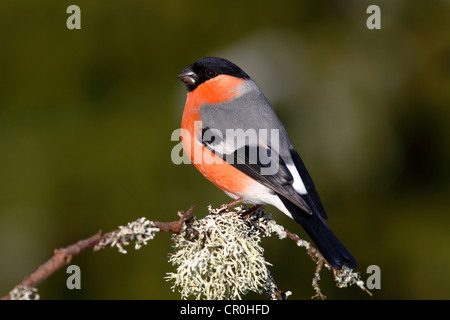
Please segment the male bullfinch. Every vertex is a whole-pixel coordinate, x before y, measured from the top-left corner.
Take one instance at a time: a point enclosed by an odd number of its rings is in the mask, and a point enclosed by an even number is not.
[[[336,270],[341,270],[343,266],[357,268],[357,262],[336,237],[326,223],[327,215],[311,178],[300,157],[294,148],[284,127],[267,100],[254,81],[241,69],[230,61],[221,58],[207,57],[198,60],[182,71],[178,76],[186,86],[188,92],[182,120],[182,143],[184,150],[196,168],[208,179],[234,199],[241,199],[245,202],[257,205],[269,204],[274,206],[301,225],[316,245],[328,263]]]

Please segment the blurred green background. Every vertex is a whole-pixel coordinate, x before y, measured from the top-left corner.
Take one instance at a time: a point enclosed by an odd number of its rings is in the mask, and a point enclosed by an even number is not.
[[[245,2],[164,0],[160,1],[2,1],[0,5],[0,297],[51,255],[53,248],[67,246],[100,230],[109,231],[141,216],[160,221],[177,220],[176,212],[196,204],[196,216],[204,217],[207,205],[219,206],[230,199],[198,173],[192,165],[173,165],[170,154],[177,142],[170,139],[172,131],[180,126],[186,90],[176,75],[197,58],[214,55],[232,60],[256,80],[278,113],[317,185],[329,216],[330,226],[359,262],[361,275],[366,279],[369,264],[381,267],[381,290],[374,290],[373,299],[450,299],[450,179],[448,167],[450,158],[450,1],[249,1]],[[126,256],[112,249],[94,253],[90,250],[72,260],[81,268],[82,290],[66,289],[65,268],[38,286],[41,299],[180,299],[163,277],[175,269],[166,262],[171,249],[170,234],[159,234],[149,245],[136,252],[131,246]],[[265,254],[279,288],[293,291],[292,299],[307,299],[315,293],[311,287],[315,264],[291,240],[264,239]],[[331,299],[370,299],[359,288],[336,289],[330,272],[322,272],[321,289]],[[381,6],[381,30],[366,29],[367,9],[372,3]],[[72,3],[81,7],[81,30],[66,29],[67,8]],[[303,237],[303,231],[275,208],[268,208],[277,221]],[[250,293],[247,298],[267,298]]]

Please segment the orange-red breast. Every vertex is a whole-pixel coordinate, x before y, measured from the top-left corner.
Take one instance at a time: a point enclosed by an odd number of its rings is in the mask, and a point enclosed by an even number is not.
[[[358,267],[356,261],[336,237],[325,222],[327,215],[313,182],[300,157],[294,148],[283,125],[265,97],[253,80],[244,71],[228,60],[212,57],[208,57],[196,61],[178,75],[187,87],[187,97],[181,127],[183,129],[182,142],[184,150],[196,168],[208,179],[234,199],[242,198],[246,203],[273,205],[300,224],[314,242],[328,263],[336,270],[341,270],[343,265],[352,268]]]

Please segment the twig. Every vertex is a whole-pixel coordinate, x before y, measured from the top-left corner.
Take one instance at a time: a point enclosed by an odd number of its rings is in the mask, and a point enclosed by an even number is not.
[[[35,271],[25,278],[18,284],[14,288],[21,286],[32,287],[36,286],[58,270],[69,264],[74,256],[76,256],[86,249],[91,248],[97,245],[101,242],[112,237],[113,235],[118,233],[120,229],[103,234],[101,230],[94,235],[86,239],[77,242],[64,248],[54,250],[52,257],[38,267]],[[192,217],[194,206],[191,206],[186,212],[182,211],[177,212],[181,219],[176,221],[168,222],[153,222],[153,226],[157,228],[162,232],[175,233],[180,233],[185,222]],[[11,300],[10,292],[4,296],[0,298],[0,300]]]
[[[312,246],[310,246],[308,242],[300,238],[295,234],[292,233],[286,229],[286,233],[287,237],[295,241],[297,245],[305,247],[307,249],[307,253],[316,264],[315,273],[312,281],[312,285],[316,293],[316,294],[310,298],[314,299],[318,298],[322,300],[326,299],[326,296],[322,294],[318,281],[320,280],[320,272],[324,264],[328,265],[320,252]]]
[[[320,272],[324,265],[329,269],[333,271],[334,276],[337,286],[341,288],[346,286],[355,284],[359,286],[361,290],[372,296],[371,292],[365,288],[364,283],[360,278],[359,273],[351,271],[353,270],[344,266],[342,270],[337,270],[333,268],[327,263],[325,259],[319,251],[310,245],[307,241],[300,239],[297,235],[290,232],[286,228],[286,236],[296,242],[298,246],[302,246],[307,249],[307,253],[316,264],[315,273],[313,278],[312,285],[316,293],[311,299],[316,299],[316,298],[324,300],[326,297],[321,291],[318,281],[320,280]]]
[[[182,211],[179,211],[178,214],[180,217],[180,219],[176,221],[168,222],[161,222],[155,221],[153,222],[155,227],[160,228],[158,229],[162,232],[173,233],[180,233],[185,222],[194,216],[192,214],[195,207],[196,206],[191,206],[186,212]]]
[[[16,287],[23,285],[29,287],[34,287],[47,278],[59,269],[68,264],[69,264],[72,258],[88,248],[93,247],[102,237],[102,233],[100,230],[98,233],[86,239],[78,241],[78,242],[65,248],[55,249],[52,257],[44,263],[39,266],[33,273],[26,277],[19,283]],[[10,300],[10,295],[9,293],[1,298],[1,300]]]

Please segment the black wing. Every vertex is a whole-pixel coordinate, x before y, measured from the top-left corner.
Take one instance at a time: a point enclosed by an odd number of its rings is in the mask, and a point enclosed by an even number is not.
[[[312,214],[312,210],[301,196],[297,193],[293,187],[293,177],[282,158],[269,148],[265,148],[261,146],[247,146],[240,148],[229,154],[224,154],[220,153],[217,147],[221,144],[220,135],[215,135],[210,132],[206,135],[204,133],[210,130],[207,126],[202,131],[202,144],[215,154],[240,171],[259,182],[270,189],[275,193],[283,196],[308,214]],[[276,166],[273,171],[270,166]],[[263,174],[266,172],[271,172],[268,174]]]
[[[311,199],[304,199],[308,201],[307,202],[311,201],[323,219],[328,219],[326,212],[322,204],[320,197],[310,176],[303,162],[297,152],[293,148],[291,151],[292,158],[296,167],[305,186],[308,194],[303,197],[308,197]]]
[[[310,208],[301,196],[297,193],[293,187],[293,182],[294,180],[283,159],[277,154],[273,154],[272,150],[261,147],[254,147],[246,146],[237,150],[231,155],[226,156],[226,161],[233,166],[242,172],[259,182],[273,191],[277,194],[281,195],[289,200],[294,204],[309,214],[313,214]],[[268,169],[272,166],[276,166],[275,172],[270,174],[264,174],[264,169]],[[274,157],[276,157],[275,164],[274,161]],[[232,161],[229,160],[230,157]]]

